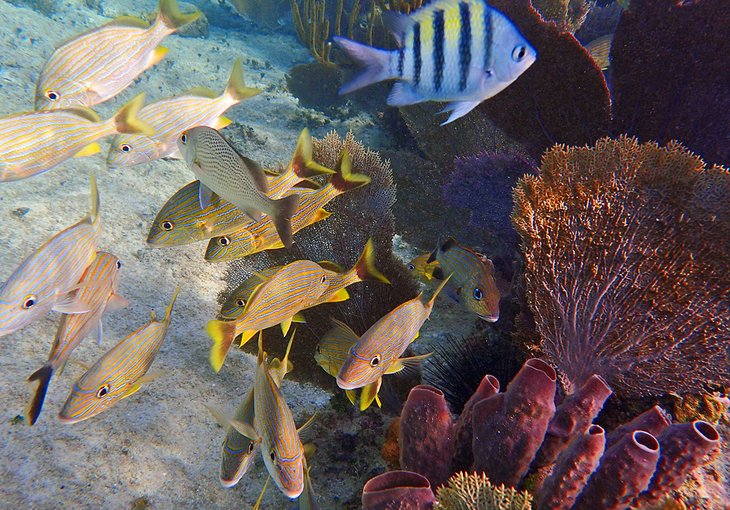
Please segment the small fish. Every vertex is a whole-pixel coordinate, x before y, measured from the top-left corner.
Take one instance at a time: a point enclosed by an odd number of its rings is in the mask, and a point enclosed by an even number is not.
[[[327,272],[315,262],[304,260],[299,260],[284,266],[255,289],[246,305],[240,319],[232,321],[213,320],[207,324],[206,331],[213,341],[210,356],[211,365],[217,373],[220,369],[235,337],[242,335],[240,345],[242,346],[259,331],[281,324],[282,331],[286,335],[293,320],[303,321],[296,315],[302,310],[311,306],[325,291],[329,285]]]
[[[421,295],[400,305],[379,320],[365,332],[351,348],[336,378],[338,386],[342,389],[351,390],[368,386],[380,381],[383,375],[395,373],[424,359],[429,355],[416,356],[411,358],[400,358],[410,343],[416,339],[423,324],[429,317],[437,296],[452,276],[448,276],[438,287],[429,301],[424,304]]]
[[[248,217],[257,222],[261,220],[261,212],[265,213],[272,219],[282,243],[289,249],[292,245],[291,218],[296,211],[299,201],[299,195],[291,195],[278,199],[267,197],[268,185],[263,169],[255,162],[239,154],[235,148],[215,129],[203,125],[182,132],[178,140],[178,146],[188,165],[200,180],[199,189],[200,208],[205,210],[211,203],[213,193],[242,210]]]
[[[441,274],[440,267],[438,261],[434,261],[430,263],[426,262],[430,257],[430,253],[417,256],[409,262],[407,266],[412,275],[418,280],[427,284],[432,284],[444,278],[438,278]]]
[[[97,342],[100,346],[103,335],[101,319],[106,310],[120,308],[127,305],[127,301],[116,293],[119,283],[121,261],[114,255],[103,252],[98,252],[95,259],[86,270],[81,278],[76,296],[77,301],[90,309],[87,313],[63,315],[46,364],[29,377],[27,381],[38,381],[38,386],[27,413],[28,424],[32,425],[36,422],[41,412],[50,379],[54,373],[63,367],[72,352],[84,338],[96,330]]]
[[[432,253],[427,261],[429,263],[436,261],[440,264],[442,272],[448,274],[454,274],[446,290],[447,295],[466,309],[488,322],[496,322],[499,318],[499,309],[500,293],[496,283],[494,266],[488,258],[458,244],[454,238],[448,238],[444,241],[439,241],[439,246]]]
[[[115,116],[105,121],[101,120],[97,114],[88,108],[81,106],[60,110],[19,113],[0,118],[0,182],[14,181],[37,175],[50,169],[70,158],[92,155],[101,150],[96,140],[119,133],[142,133],[151,134],[154,130],[136,116],[143,103],[144,94],[139,94],[119,110]]]
[[[78,295],[75,291],[79,289],[78,283],[87,267],[92,263],[96,256],[97,247],[101,233],[101,222],[99,214],[99,197],[94,174],[90,176],[91,199],[91,211],[84,219],[50,238],[36,251],[23,261],[0,289],[0,337],[7,335],[44,316],[52,310],[64,313],[84,313],[89,311],[88,306],[80,302]]]
[[[613,38],[613,33],[596,38],[585,46],[585,48],[589,53],[601,70],[606,70],[610,65],[610,55]]]
[[[177,139],[181,132],[196,126],[209,126],[220,130],[230,124],[230,119],[223,117],[223,113],[231,107],[262,92],[260,89],[250,88],[245,85],[241,61],[236,59],[225,91],[220,96],[207,87],[194,89],[181,96],[162,100],[146,106],[140,110],[138,117],[154,128],[154,135],[150,136],[125,134],[116,136],[112,142],[107,159],[107,167],[116,168],[148,162],[165,157],[180,157],[177,147]]]
[[[157,18],[151,26],[141,19],[129,16],[121,17],[111,22],[78,35],[55,50],[41,71],[35,93],[35,110],[65,108],[79,106],[92,106],[115,96],[129,86],[140,74],[160,61],[167,53],[167,48],[158,45],[169,35],[181,27],[197,19],[201,13],[181,14],[175,0],[159,0]]]
[[[464,116],[483,101],[497,94],[511,84],[535,62],[538,54],[507,17],[481,0],[436,0],[408,15],[384,12],[383,21],[397,41],[398,49],[386,50],[375,48],[340,37],[334,37],[334,42],[364,68],[360,75],[340,89],[340,94],[346,94],[375,83],[392,79],[398,80],[388,98],[388,106],[403,106],[429,101],[450,101],[442,112],[452,112],[444,125]]]
[[[180,289],[178,286],[175,291],[162,321],[158,321],[156,315],[152,311],[150,322],[129,335],[107,352],[83,374],[75,384],[59,415],[59,420],[64,423],[75,423],[91,418],[116,404],[119,400],[129,397],[138,391],[142,385],[156,378],[160,374],[146,374],[163,343],[171,320],[171,313]]]
[[[319,221],[326,219],[331,214],[323,208],[334,198],[346,192],[356,189],[369,183],[371,179],[366,175],[351,173],[351,162],[347,151],[343,151],[334,173],[327,184],[318,190],[300,193],[299,205],[291,220],[291,229],[294,234]],[[222,262],[244,257],[256,253],[267,250],[285,248],[278,236],[277,230],[270,218],[264,218],[262,221],[245,226],[236,232],[212,238],[206,251],[205,259],[210,262]]]

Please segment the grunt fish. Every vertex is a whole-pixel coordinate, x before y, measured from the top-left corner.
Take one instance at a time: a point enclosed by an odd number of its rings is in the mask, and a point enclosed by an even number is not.
[[[452,112],[444,125],[464,116],[483,101],[497,94],[511,84],[533,64],[537,57],[536,51],[506,16],[482,0],[436,0],[425,5],[409,15],[383,12],[383,22],[395,37],[399,48],[392,50],[379,49],[340,37],[334,37],[334,42],[364,68],[360,75],[340,89],[340,94],[346,94],[375,83],[392,79],[397,80],[387,100],[389,106],[403,106],[429,101],[450,101],[442,112]]]
[[[453,276],[445,291],[447,295],[466,309],[488,322],[496,322],[499,318],[499,309],[500,293],[496,283],[494,266],[488,258],[458,244],[454,238],[448,238],[444,241],[439,241],[439,246],[433,251],[428,260],[429,263],[436,261],[440,264],[442,272]]]
[[[60,110],[18,113],[0,118],[0,182],[14,181],[33,176],[46,171],[70,158],[91,155],[99,152],[100,148],[96,141],[102,138],[119,133],[140,133],[151,134],[154,130],[136,116],[143,102],[144,94],[139,94],[123,107],[110,119],[102,121],[96,113],[86,107],[78,106]]]
[[[80,106],[92,106],[115,96],[129,86],[140,74],[160,61],[167,53],[168,49],[158,45],[169,35],[181,27],[197,19],[201,13],[181,14],[175,0],[159,0],[157,17],[151,26],[139,18],[125,16],[79,35],[57,48],[45,64],[39,76],[35,94],[35,110],[65,108]]]
[[[222,115],[226,110],[244,100],[261,93],[260,89],[250,88],[245,85],[242,65],[240,59],[235,61],[226,89],[220,96],[207,87],[196,88],[181,96],[162,100],[146,106],[140,110],[138,117],[154,128],[154,134],[149,136],[125,134],[119,135],[113,139],[107,158],[107,167],[114,168],[136,165],[169,156],[180,157],[177,147],[177,139],[181,132],[196,126],[208,126],[221,129],[232,122]]]
[[[109,253],[98,252],[94,260],[82,276],[76,296],[77,302],[89,308],[88,312],[63,316],[55,338],[46,364],[29,377],[27,381],[38,381],[38,386],[27,413],[29,425],[33,425],[40,415],[49,383],[54,373],[63,367],[71,353],[85,337],[96,330],[97,342],[100,346],[103,335],[101,319],[106,310],[120,308],[127,305],[127,301],[116,293],[118,287],[121,263],[117,257]]]
[[[76,423],[92,417],[111,407],[119,401],[132,395],[138,391],[141,385],[154,379],[158,375],[146,375],[164,341],[171,319],[171,313],[180,289],[178,286],[174,293],[163,320],[159,321],[153,311],[150,322],[129,335],[107,352],[83,374],[75,384],[59,415],[59,420],[64,423]]]
[[[248,217],[257,222],[261,220],[261,212],[265,212],[272,220],[283,244],[288,248],[292,246],[291,217],[296,212],[300,195],[292,195],[278,199],[272,199],[265,194],[268,190],[267,180],[262,168],[255,162],[239,154],[235,148],[215,129],[203,125],[182,132],[178,140],[178,146],[188,165],[200,180],[199,189],[200,208],[204,209],[209,206],[214,193],[242,210]]]
[[[418,280],[427,284],[433,284],[435,281],[444,279],[439,277],[441,273],[438,261],[427,262],[430,257],[430,253],[417,256],[409,262],[407,266],[412,275]]]
[[[64,313],[84,313],[89,311],[89,307],[80,301],[77,293],[79,280],[96,256],[97,245],[101,234],[101,222],[99,214],[99,197],[94,174],[90,176],[91,199],[91,211],[84,219],[50,238],[36,251],[23,261],[0,289],[0,337],[7,335],[44,316],[52,310]]]
[[[236,287],[222,305],[220,316],[230,320],[240,318],[251,295],[258,286],[280,270],[284,266],[274,266],[254,274]]]

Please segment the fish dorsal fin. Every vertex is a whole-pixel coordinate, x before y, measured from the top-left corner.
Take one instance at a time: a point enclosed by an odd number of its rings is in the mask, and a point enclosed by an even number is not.
[[[324,260],[317,263],[325,270],[332,271],[338,273],[342,273],[344,272],[344,268],[335,262]]]
[[[458,245],[457,240],[452,237],[447,237],[442,243],[441,241],[439,248],[441,252],[445,253],[447,252]]]
[[[171,316],[172,310],[177,298],[181,288],[180,286],[177,286],[174,291],[173,295],[169,304],[167,308],[166,307],[165,315],[163,321],[164,322],[169,322]]]
[[[118,26],[139,28],[146,29],[150,27],[149,23],[142,19],[138,17],[129,15],[124,15],[116,18],[110,22],[105,24],[104,26]]]
[[[262,332],[260,329],[258,339],[258,363],[261,364],[265,362],[266,354],[263,349],[263,339]]]
[[[381,14],[382,22],[386,29],[394,36],[399,47],[403,47],[404,36],[411,28],[415,21],[409,16],[405,14],[400,14],[393,11],[386,11]]]
[[[88,120],[92,122],[101,122],[101,118],[99,116],[95,111],[90,108],[81,105],[77,105],[66,108],[65,110],[71,112],[75,115],[84,119]]]
[[[213,90],[207,87],[200,86],[198,87],[194,87],[183,94],[186,95],[190,95],[199,97],[214,99],[220,95]]]
[[[359,336],[345,323],[331,317],[330,319],[333,325],[333,329],[331,331],[339,330],[339,334],[336,336],[340,336],[354,343],[359,340]]]
[[[309,428],[313,423],[317,414],[316,411],[306,422],[297,429],[297,432],[301,434],[303,432]]]

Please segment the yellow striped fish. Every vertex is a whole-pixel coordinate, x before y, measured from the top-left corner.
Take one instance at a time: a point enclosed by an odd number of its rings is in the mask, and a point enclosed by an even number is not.
[[[450,275],[436,290],[430,300],[424,304],[421,295],[400,305],[375,323],[364,333],[350,350],[337,376],[337,383],[340,388],[352,390],[365,387],[379,381],[383,375],[397,372],[414,363],[424,359],[428,355],[409,358],[399,358],[410,343],[416,339],[423,324],[429,317],[436,299],[438,295],[450,278]]]
[[[100,150],[96,141],[104,137],[120,133],[152,133],[153,129],[136,116],[143,103],[144,94],[139,94],[122,108],[114,117],[103,122],[94,111],[81,106],[60,110],[19,113],[0,118],[0,182],[20,180],[46,171],[74,156],[85,156],[94,154]]]
[[[245,87],[242,65],[240,59],[235,62],[226,88],[222,95],[203,87],[195,89],[181,96],[162,100],[146,106],[139,113],[139,118],[149,124],[156,131],[150,136],[125,134],[116,136],[111,145],[107,159],[108,167],[115,168],[143,163],[170,156],[181,158],[177,148],[177,138],[182,131],[201,125],[222,129],[231,123],[230,119],[223,117],[223,113],[231,107],[262,92],[260,89]]]
[[[333,199],[342,194],[368,184],[371,180],[368,176],[351,172],[351,161],[347,151],[343,151],[334,173],[327,184],[318,190],[300,193],[299,205],[291,220],[291,229],[293,234],[317,222],[327,218],[331,214],[322,208]],[[228,233],[211,239],[206,251],[205,260],[212,262],[222,262],[232,260],[270,249],[285,248],[279,237],[273,221],[266,216],[260,222],[250,223],[234,233]]]
[[[147,241],[151,246],[178,246],[208,239],[236,231],[253,224],[240,209],[217,197],[213,197],[209,206],[201,210],[199,202],[199,181],[194,181],[183,188],[170,198],[157,215],[150,230]],[[295,186],[302,183],[309,184],[308,178],[318,174],[326,173],[330,174],[334,172],[319,165],[312,160],[312,146],[310,133],[305,129],[301,134],[292,159],[284,172],[268,179],[269,197],[278,199]]]
[[[29,425],[33,425],[40,415],[50,379],[54,373],[63,367],[72,352],[84,338],[96,330],[97,342],[100,346],[103,334],[101,319],[106,310],[120,308],[127,305],[127,301],[116,293],[118,287],[121,263],[117,257],[109,253],[98,252],[94,260],[82,276],[76,296],[78,302],[89,308],[89,312],[63,316],[49,355],[47,363],[29,377],[27,381],[38,381],[38,386],[27,413]]]
[[[418,256],[409,262],[407,266],[412,275],[418,280],[427,284],[431,284],[438,280],[444,279],[438,277],[441,273],[438,262],[439,261],[427,262],[430,257],[430,253],[426,253]]]
[[[393,34],[399,46],[397,50],[385,50],[371,47],[340,37],[333,40],[354,60],[365,68],[360,75],[340,89],[340,94],[346,94],[380,81],[393,79],[398,80],[387,99],[390,106],[402,106],[429,101],[450,101],[443,112],[452,112],[445,124],[464,116],[483,101],[497,94],[513,82],[533,64],[537,57],[536,51],[507,17],[483,0],[436,0],[408,15],[384,12],[383,21]]]
[[[179,291],[179,286],[175,291],[162,321],[157,320],[156,314],[152,311],[150,322],[129,335],[112,348],[87,370],[75,384],[59,415],[59,420],[64,423],[76,423],[92,417],[111,407],[119,401],[136,393],[143,384],[154,379],[155,375],[145,376],[163,343],[171,320],[171,313]]]
[[[242,335],[240,345],[242,346],[259,331],[280,324],[285,336],[292,321],[299,318],[295,317],[299,312],[315,303],[329,285],[327,271],[313,261],[299,260],[284,266],[267,280],[256,288],[247,303],[240,319],[233,321],[212,320],[207,324],[206,331],[213,341],[210,356],[211,365],[216,372],[220,370],[230,347],[235,337]]]
[[[283,266],[274,266],[254,274],[236,287],[222,305],[220,315],[226,319],[231,320],[240,318],[242,316],[245,306],[254,290],[262,283],[267,280],[274,274],[280,270]]]
[[[157,19],[151,26],[139,18],[125,16],[77,36],[56,49],[42,69],[35,91],[35,110],[63,108],[78,106],[92,106],[117,95],[133,82],[140,74],[160,61],[169,50],[159,45],[166,37],[184,25],[197,19],[201,13],[181,14],[175,0],[159,0]]]
[[[78,283],[87,267],[91,264],[96,256],[97,246],[101,233],[101,222],[99,214],[99,198],[94,175],[90,176],[91,198],[91,211],[84,219],[50,238],[35,252],[23,261],[0,289],[0,337],[7,335],[44,316],[52,310],[64,313],[81,313],[88,312],[89,308],[78,300]]]

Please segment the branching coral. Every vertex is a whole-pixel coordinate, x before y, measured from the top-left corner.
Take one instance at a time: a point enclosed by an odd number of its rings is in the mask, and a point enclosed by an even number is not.
[[[484,474],[458,472],[449,479],[447,485],[440,488],[437,492],[437,502],[434,508],[442,508],[446,510],[530,510],[532,506],[532,498],[529,493],[502,486],[494,486]]]
[[[727,205],[713,203],[705,181],[726,183],[730,175],[723,169],[707,170],[700,159],[672,141],[665,149],[651,143],[640,145],[634,138],[600,139],[594,148],[555,147],[543,156],[540,177],[525,176],[516,189],[513,221],[521,237],[528,301],[534,314],[544,353],[568,377],[564,382],[569,393],[594,373],[602,375],[618,392],[629,396],[696,391],[706,382],[730,383],[730,252],[728,248],[730,229]],[[701,200],[695,195],[704,189]]]

